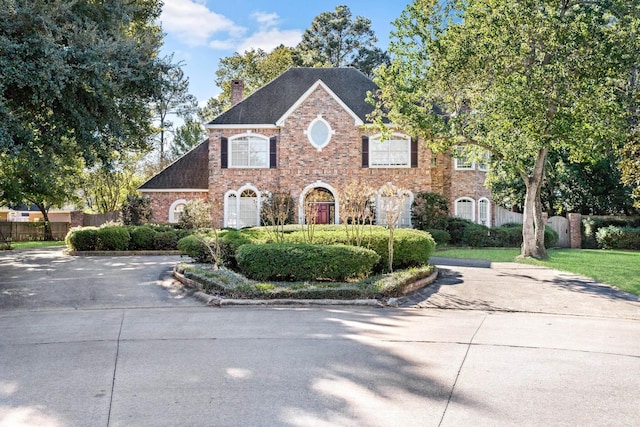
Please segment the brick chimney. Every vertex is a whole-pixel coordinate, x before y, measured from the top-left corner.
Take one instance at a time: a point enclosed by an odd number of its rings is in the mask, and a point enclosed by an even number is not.
[[[243,100],[244,94],[244,84],[242,80],[235,80],[235,79],[231,81],[231,98],[232,106],[234,106]]]

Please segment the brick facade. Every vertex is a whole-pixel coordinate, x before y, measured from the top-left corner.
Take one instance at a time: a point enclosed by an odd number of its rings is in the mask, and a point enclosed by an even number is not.
[[[170,208],[173,203],[179,200],[183,200],[187,201],[201,199],[208,202],[208,194],[205,190],[201,192],[167,191],[161,192],[145,192],[144,194],[150,198],[153,217],[152,222],[165,223],[169,222]]]
[[[485,173],[477,171],[454,171],[452,158],[439,154],[437,164],[432,163],[432,154],[420,140],[418,144],[418,168],[386,168],[362,167],[362,136],[374,136],[377,132],[371,128],[355,125],[354,117],[339,104],[323,87],[319,86],[287,117],[283,126],[279,128],[236,128],[210,129],[209,200],[212,204],[214,213],[223,216],[225,192],[235,190],[249,184],[261,191],[272,191],[279,188],[289,191],[297,204],[303,190],[312,184],[338,191],[353,181],[376,190],[388,183],[416,194],[420,192],[439,192],[451,201],[450,210],[454,212],[454,200],[459,197],[469,197],[475,200],[490,196],[490,191],[483,187]],[[247,169],[221,168],[221,137],[228,138],[249,132],[269,138],[277,136],[277,167],[273,169]],[[311,144],[305,133],[311,122],[319,116],[327,121],[334,132],[328,145],[320,150]]]

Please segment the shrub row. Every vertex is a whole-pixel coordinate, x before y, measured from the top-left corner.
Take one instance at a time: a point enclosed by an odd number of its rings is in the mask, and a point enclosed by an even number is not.
[[[187,230],[175,230],[170,226],[162,225],[152,226],[148,225],[138,226],[110,226],[99,227],[88,227],[72,228],[67,235],[65,240],[70,249],[76,251],[114,251],[137,250],[175,250],[180,239],[191,232]]]
[[[603,249],[617,249],[640,250],[640,228],[618,227],[611,225],[610,226],[601,228],[596,232],[596,240],[599,247]]]
[[[273,280],[296,281],[322,280],[341,281],[365,277],[369,275],[380,258],[374,251],[359,247],[343,245],[313,245],[307,244],[273,243],[271,244],[246,244],[239,247],[236,256],[241,271],[250,278],[256,280]]]
[[[600,229],[612,226],[620,228],[636,228],[640,227],[640,217],[630,217],[624,218],[606,217],[602,218],[594,217],[585,217],[582,221],[582,248],[587,249],[603,248],[599,244],[597,237],[598,232]]]

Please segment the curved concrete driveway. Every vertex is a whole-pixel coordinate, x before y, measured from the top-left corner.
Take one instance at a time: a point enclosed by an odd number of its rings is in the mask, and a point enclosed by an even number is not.
[[[53,251],[0,254],[0,426],[40,425],[45,426],[236,426],[322,426],[335,425],[390,426],[637,425],[640,414],[636,396],[640,385],[640,303],[633,297],[549,270],[506,265],[489,268],[443,265],[444,277],[431,288],[402,300],[406,308],[384,309],[339,307],[295,308],[209,308],[196,302],[167,279],[166,270],[178,257],[70,258]]]

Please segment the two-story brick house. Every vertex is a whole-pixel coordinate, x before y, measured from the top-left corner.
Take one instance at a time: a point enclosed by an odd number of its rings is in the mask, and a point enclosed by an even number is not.
[[[209,138],[141,186],[140,191],[151,198],[155,221],[175,222],[185,202],[199,197],[212,203],[212,219],[215,226],[241,227],[259,224],[261,200],[264,194],[277,190],[289,191],[297,205],[297,221],[303,222],[306,202],[312,193],[317,204],[317,223],[338,223],[340,219],[340,190],[352,182],[377,190],[388,184],[406,191],[401,226],[410,226],[410,206],[416,193],[425,191],[442,193],[449,201],[451,213],[487,225],[491,224],[490,191],[484,187],[484,166],[442,155],[435,155],[420,141],[397,130],[386,140],[367,122],[367,115],[374,108],[365,101],[368,91],[376,91],[376,85],[362,73],[352,68],[292,68],[243,100],[242,82],[234,81],[232,86],[235,105],[207,124]],[[373,202],[377,209],[385,201],[378,197]],[[383,216],[377,211],[378,221]]]

